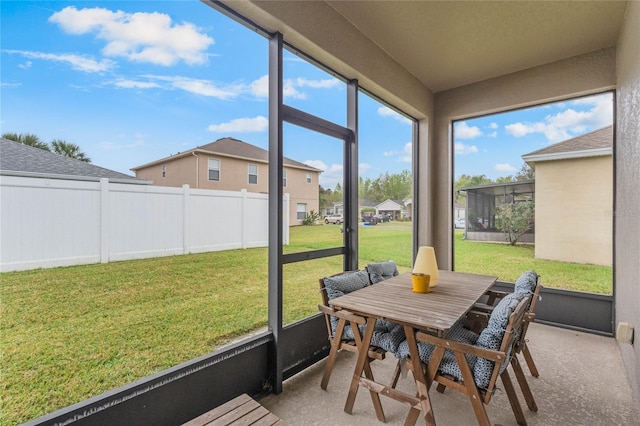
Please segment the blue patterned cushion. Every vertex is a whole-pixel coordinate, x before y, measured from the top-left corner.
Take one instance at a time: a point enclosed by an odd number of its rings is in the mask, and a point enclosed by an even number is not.
[[[391,260],[387,261],[368,264],[367,268],[369,275],[370,280],[372,284],[380,282],[393,277],[399,275],[399,271],[398,270],[395,262]]]
[[[515,288],[514,292],[517,293],[530,294],[534,292],[537,283],[538,275],[534,270],[525,272],[516,280],[515,284]]]
[[[369,279],[366,271],[354,271],[330,277],[326,277],[323,279],[325,288],[329,299],[330,300],[349,293],[363,288],[369,286]],[[353,339],[353,332],[348,324],[342,337],[345,339]],[[338,319],[332,315],[330,319],[332,330],[335,333],[338,323]]]
[[[369,285],[369,279],[366,271],[356,271],[354,272],[349,272],[339,275],[324,278],[324,283],[328,297],[330,300],[365,287]]]
[[[488,325],[481,333],[475,345],[485,348],[495,350],[499,350],[502,342],[509,317],[518,304],[527,295],[524,293],[511,293],[503,298],[494,309],[489,319]],[[479,388],[486,389],[489,383],[495,362],[480,358],[475,364],[473,370],[475,382]],[[501,372],[508,365],[509,355],[501,367]]]
[[[518,304],[527,295],[523,294],[512,293],[502,299],[492,312],[488,325],[479,336],[471,331],[457,324],[447,333],[446,338],[489,349],[499,350],[508,323],[509,317]],[[482,389],[487,389],[494,365],[492,361],[470,355],[465,355],[474,377],[476,385]],[[462,375],[459,366],[452,351],[447,349],[439,367],[440,374],[447,374],[462,381]],[[428,363],[434,352],[435,346],[419,341],[417,346],[421,362]],[[400,344],[395,356],[400,359],[409,357],[408,343],[405,341]],[[501,366],[500,373],[507,367],[510,359],[510,352]]]
[[[330,277],[326,277],[323,279],[327,294],[330,300],[335,298],[366,287],[369,285],[369,277],[367,271],[356,271]],[[377,320],[372,338],[371,344],[384,349],[390,352],[395,352],[402,341],[405,340],[404,330],[401,325],[382,320]],[[354,340],[353,330],[350,324],[347,324],[343,333],[342,339],[347,340]],[[330,319],[333,333],[335,332],[338,324],[338,319],[332,316]],[[359,327],[361,334],[364,333],[365,327],[363,325]]]
[[[454,354],[451,350],[446,350],[443,358],[439,367],[439,373],[452,376],[459,380],[462,380],[462,374]],[[477,341],[478,335],[471,331],[457,324],[447,333],[446,338],[472,345]],[[421,361],[427,364],[432,357],[434,350],[434,346],[418,340],[418,350]],[[406,340],[400,344],[396,353],[396,357],[401,359],[409,357],[408,342]],[[476,357],[471,355],[465,355],[468,363],[472,371],[476,362]]]
[[[371,343],[373,345],[384,349],[389,352],[396,353],[400,345],[406,338],[404,331],[404,327],[398,324],[382,320],[377,320],[376,325],[376,329],[372,338]]]

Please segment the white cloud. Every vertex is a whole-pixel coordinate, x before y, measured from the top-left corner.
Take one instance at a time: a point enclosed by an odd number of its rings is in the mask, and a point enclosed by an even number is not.
[[[115,68],[116,64],[114,61],[107,59],[103,59],[99,61],[86,56],[71,54],[56,54],[32,51],[8,50],[4,50],[4,52],[12,54],[18,54],[28,58],[45,60],[64,63],[69,65],[76,70],[90,73],[107,71]]]
[[[490,122],[489,128],[494,129],[498,129],[499,127],[497,123],[493,122],[491,124]]]
[[[380,106],[377,111],[379,116],[386,117],[390,117],[395,119],[403,123],[408,124],[412,124],[412,121],[406,117],[389,108],[385,106]]]
[[[331,89],[340,85],[340,81],[336,79],[331,79],[311,80],[303,78],[298,78],[296,79],[286,79],[283,83],[283,95],[285,98],[302,99],[306,99],[307,95],[299,90],[300,88],[309,87],[315,89]],[[263,98],[268,97],[268,75],[265,75],[249,84],[248,90],[253,96]]]
[[[509,164],[507,163],[499,163],[494,166],[494,170],[496,171],[503,172],[515,172],[517,169]]]
[[[342,84],[339,80],[334,78],[330,79],[311,80],[300,77],[294,80],[291,80],[293,84],[297,87],[309,87],[318,89],[320,88],[325,89],[338,87]]]
[[[142,77],[152,80],[161,81],[168,83],[170,89],[180,89],[194,94],[218,98],[224,100],[235,98],[245,91],[245,87],[240,84],[228,85],[218,84],[212,81],[178,76],[143,75]]]
[[[323,188],[330,189],[334,189],[337,183],[343,184],[343,166],[340,164],[333,164],[329,166],[321,160],[304,160],[303,163],[310,166],[324,171],[319,175],[319,183]]]
[[[465,120],[454,124],[454,135],[456,139],[472,139],[482,135],[482,131],[476,126],[468,126]]]
[[[569,139],[581,133],[597,129],[611,124],[613,117],[613,105],[612,96],[608,94],[606,95],[589,97],[573,101],[570,104],[574,106],[581,106],[583,105],[592,106],[591,110],[579,111],[570,107],[563,111],[554,115],[547,115],[542,122],[518,122],[504,126],[507,133],[516,137],[522,137],[528,134],[537,133],[543,134],[547,140],[554,143]]]
[[[212,132],[223,133],[234,133],[261,132],[268,129],[268,119],[262,116],[258,116],[253,118],[238,118],[225,123],[209,125],[207,129]]]
[[[466,145],[460,142],[455,142],[454,147],[455,151],[455,155],[464,155],[476,153],[478,152],[478,150],[477,146],[473,145]]]
[[[24,69],[28,69],[32,67],[32,63],[31,61],[27,61],[26,63],[18,65],[19,68]]]
[[[250,92],[256,97],[261,97],[268,98],[268,75],[265,75],[249,84],[249,88]]]
[[[359,175],[361,176],[365,175],[368,170],[372,169],[372,165],[367,163],[360,163],[359,166]]]
[[[406,143],[401,151],[387,151],[383,152],[383,156],[388,157],[397,157],[399,162],[411,163],[412,157],[412,142]]]
[[[137,81],[126,79],[120,79],[114,82],[114,86],[121,88],[129,88],[144,89],[157,88],[162,87],[157,83],[153,82],[149,82]]]
[[[488,134],[487,136],[491,138],[496,138],[498,136],[498,132],[496,131],[493,132]]]
[[[325,171],[328,169],[327,165],[321,160],[307,160],[303,161],[303,163],[309,166]]]
[[[182,61],[190,65],[203,64],[207,59],[206,49],[215,41],[192,24],[187,22],[175,24],[169,15],[155,12],[151,13],[140,12],[136,13],[115,12],[102,8],[85,8],[78,10],[73,5],[53,14],[49,19],[50,22],[57,24],[67,33],[75,35],[94,33],[97,39],[107,42],[101,51],[105,56],[124,57],[135,62],[143,62],[166,66]]]

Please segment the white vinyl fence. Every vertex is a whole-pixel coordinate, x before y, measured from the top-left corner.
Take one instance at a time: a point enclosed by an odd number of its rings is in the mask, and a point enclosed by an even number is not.
[[[268,195],[255,193],[193,189],[186,185],[181,188],[115,183],[109,183],[107,179],[96,182],[8,176],[1,176],[0,181],[0,272],[85,264],[244,248],[264,247],[268,246]],[[288,245],[289,226],[285,222],[283,240]],[[285,194],[283,211],[288,212],[289,196]]]

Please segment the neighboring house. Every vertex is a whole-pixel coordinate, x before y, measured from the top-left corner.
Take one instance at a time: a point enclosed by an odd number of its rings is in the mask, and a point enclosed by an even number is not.
[[[466,207],[456,202],[454,204],[454,220],[465,219],[466,215]]]
[[[90,181],[98,181],[103,178],[107,178],[112,183],[145,184],[150,184],[150,182],[125,174],[41,149],[15,142],[4,138],[0,138],[0,175],[11,176]]]
[[[179,187],[187,184],[193,188],[238,191],[245,189],[249,192],[268,193],[269,179],[268,151],[237,139],[226,137],[211,143],[146,164],[131,169],[138,178],[152,180],[154,185]],[[291,225],[302,224],[302,221],[310,211],[319,211],[319,175],[323,171],[284,157],[283,182],[284,192],[290,194],[289,221]]]
[[[404,202],[405,210],[405,219],[412,221],[413,219],[413,201],[410,197],[410,199],[406,199]]]
[[[386,214],[390,216],[395,220],[399,220],[403,217],[404,207],[403,203],[388,199],[375,206],[377,213],[382,214]]]
[[[536,239],[535,254],[536,258],[605,265],[612,265],[613,195],[613,130],[611,125],[592,132],[521,156],[536,171]]]
[[[335,202],[328,204],[330,205],[326,207],[321,210],[320,213],[323,216],[327,216],[335,214],[343,214],[344,212],[344,203],[342,202]]]

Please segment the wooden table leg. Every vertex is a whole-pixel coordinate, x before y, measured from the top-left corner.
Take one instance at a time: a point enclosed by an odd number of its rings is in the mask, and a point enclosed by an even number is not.
[[[375,329],[376,317],[367,319],[364,336],[361,340],[359,337],[359,332],[354,331],[355,340],[358,347],[358,357],[344,409],[346,413],[351,414],[352,412],[363,371],[364,371],[367,378],[373,381],[373,375],[370,366],[370,361],[368,357],[368,349]],[[372,400],[376,413],[377,418],[382,422],[386,422],[379,395],[376,391],[370,390]]]
[[[413,368],[413,374],[417,388],[417,394],[421,401],[421,409],[426,425],[436,425],[435,420],[428,392],[432,382],[424,375],[415,336],[415,331],[412,327],[406,326],[404,328],[410,354],[410,358]],[[405,426],[414,425],[420,414],[420,410],[412,407],[409,412],[405,421]]]

